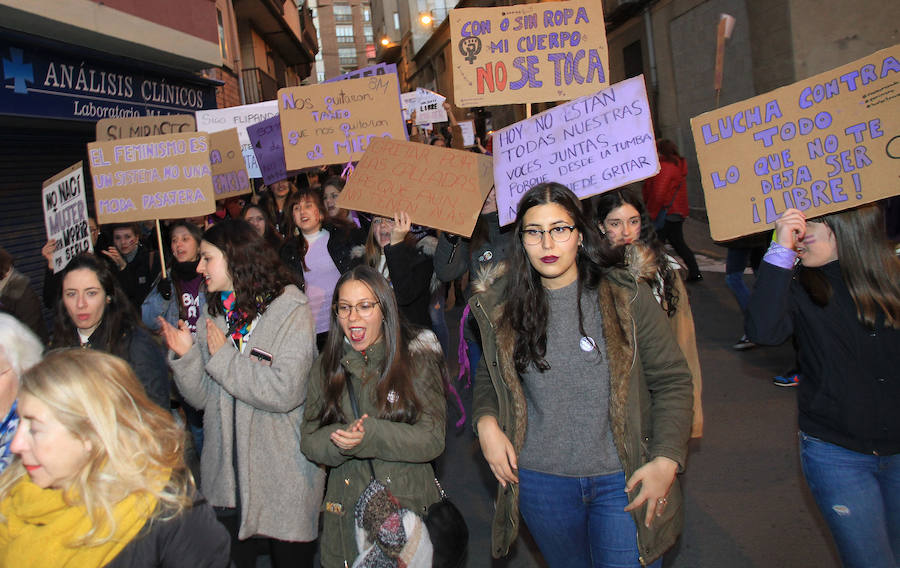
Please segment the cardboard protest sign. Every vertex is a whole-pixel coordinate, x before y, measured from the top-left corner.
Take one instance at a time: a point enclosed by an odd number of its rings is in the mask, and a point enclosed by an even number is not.
[[[170,219],[206,215],[215,211],[207,135],[203,133],[183,133],[179,134],[89,143],[88,150],[98,223],[102,224],[160,219]]]
[[[608,54],[602,3],[591,0],[573,0],[564,2],[546,2],[487,8],[452,9],[449,14],[455,105],[462,107],[568,100],[595,92],[608,84]]]
[[[505,225],[515,220],[516,208],[522,195],[533,186],[543,182],[557,182],[567,186],[581,199],[655,175],[660,170],[649,106],[643,76],[638,76],[613,85],[597,93],[560,105],[498,131],[493,136],[494,168],[500,224]]]
[[[257,103],[225,108],[199,111],[195,113],[198,129],[203,132],[213,133],[232,128],[236,128],[244,157],[247,170],[251,178],[258,178],[262,177],[246,128],[250,125],[272,117],[278,115],[277,102],[273,100]]]
[[[442,106],[446,98],[427,89],[421,88],[416,89],[417,96],[415,105],[416,115],[416,125],[430,124],[440,122],[446,122],[448,118],[446,111]]]
[[[795,207],[811,217],[850,208],[900,193],[900,57],[899,44],[833,70],[753,98],[692,118],[691,124],[697,152],[712,237],[716,240],[728,240],[772,228],[776,219],[788,208]]]
[[[104,141],[192,132],[196,131],[196,122],[194,116],[189,115],[161,115],[104,119],[97,121],[96,126],[96,141]]]
[[[288,169],[295,170],[319,165],[338,164],[359,160],[374,138],[383,137],[406,140],[407,134],[400,106],[398,77],[395,73],[324,84],[287,88],[278,90],[278,101],[281,120],[285,161]]]
[[[277,181],[283,180],[288,177],[285,161],[284,149],[282,141],[280,116],[276,114],[275,116],[247,127],[249,138],[265,184],[269,185]]]
[[[342,208],[368,212],[389,217],[400,211],[408,212],[413,223],[467,236],[471,235],[483,203],[493,184],[490,157],[479,154],[384,138],[377,138],[372,141],[340,195],[337,204]]]
[[[93,251],[90,231],[87,219],[88,215],[83,174],[83,163],[79,162],[43,182],[42,199],[48,241],[53,239],[57,241],[53,256],[53,267],[54,273],[60,272],[72,258],[81,253]]]
[[[226,130],[209,134],[210,161],[213,184],[216,200],[253,192],[238,137],[237,130],[233,128]]]

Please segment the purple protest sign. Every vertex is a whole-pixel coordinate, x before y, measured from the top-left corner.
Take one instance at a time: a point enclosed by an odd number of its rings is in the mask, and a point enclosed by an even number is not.
[[[280,115],[277,115],[247,127],[247,131],[265,184],[269,185],[275,182],[286,179],[288,175],[286,170],[281,127]]]

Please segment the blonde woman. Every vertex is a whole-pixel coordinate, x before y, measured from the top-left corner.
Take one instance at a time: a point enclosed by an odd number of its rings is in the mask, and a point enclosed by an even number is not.
[[[0,478],[0,566],[155,567],[220,567],[229,565],[229,539],[226,531],[216,520],[211,508],[196,492],[192,477],[183,460],[184,434],[168,413],[150,401],[126,361],[109,354],[92,350],[70,349],[55,351],[22,375],[19,396],[20,424],[10,448],[17,457]]]

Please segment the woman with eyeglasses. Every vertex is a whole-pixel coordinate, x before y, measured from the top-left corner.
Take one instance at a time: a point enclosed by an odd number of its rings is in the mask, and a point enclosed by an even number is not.
[[[473,399],[473,419],[485,459],[500,484],[492,529],[492,553],[496,558],[506,554],[517,535],[519,511],[550,567],[660,566],[662,553],[674,543],[682,527],[682,498],[675,474],[684,467],[691,426],[692,390],[690,373],[673,335],[648,285],[641,279],[643,256],[631,253],[622,269],[624,249],[612,249],[594,230],[575,195],[559,183],[542,183],[529,190],[519,202],[509,263],[477,283],[469,304],[482,332],[484,355],[477,371]]]
[[[385,484],[401,506],[421,514],[440,498],[431,464],[444,450],[446,404],[445,399],[446,370],[440,345],[431,331],[404,325],[401,321],[397,304],[388,282],[372,267],[361,265],[344,274],[337,284],[332,299],[331,326],[326,344],[312,371],[302,431],[301,448],[309,459],[331,468],[325,498],[321,554],[322,567],[335,568],[353,565],[359,553],[354,527],[354,507],[371,479],[369,460],[379,481]],[[359,417],[354,414],[348,391],[351,387],[358,401]]]
[[[161,332],[170,350],[169,360],[178,388],[188,403],[204,412],[204,441],[201,458],[201,488],[232,537],[232,557],[238,567],[253,567],[261,544],[276,566],[312,566],[318,527],[318,512],[324,487],[324,473],[300,454],[299,426],[303,415],[309,371],[315,357],[313,322],[306,297],[292,282],[292,276],[256,230],[243,220],[225,220],[204,232],[197,271],[204,276],[209,314],[198,323],[195,341],[186,323],[180,320],[177,328],[160,318]]]

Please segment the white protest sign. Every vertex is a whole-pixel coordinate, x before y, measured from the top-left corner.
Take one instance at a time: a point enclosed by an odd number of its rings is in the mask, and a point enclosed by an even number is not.
[[[238,136],[248,172],[251,178],[261,178],[262,175],[247,132],[246,127],[272,117],[278,114],[277,101],[272,100],[258,103],[218,109],[204,110],[195,112],[198,131],[213,133],[233,128],[237,129]]]
[[[419,94],[415,91],[400,94],[402,111],[404,120],[410,120],[411,116],[411,111],[415,109],[415,106],[418,95]]]
[[[416,125],[430,124],[440,122],[446,122],[448,119],[446,111],[442,106],[446,98],[427,89],[422,88],[418,88],[415,107],[416,111]]]
[[[475,129],[474,120],[460,121],[458,124],[462,133],[462,145],[465,147],[470,147],[476,145],[475,138],[476,134]]]
[[[53,268],[55,274],[61,271],[73,257],[83,252],[93,252],[91,236],[87,219],[87,206],[84,188],[83,163],[79,162],[54,176],[43,183],[42,198],[48,240],[57,240],[53,256]]]
[[[636,76],[598,92],[555,107],[496,132],[493,137],[494,169],[500,224],[505,225],[514,221],[516,208],[522,195],[533,186],[543,182],[557,182],[567,186],[581,199],[656,175],[660,168],[643,76]]]

